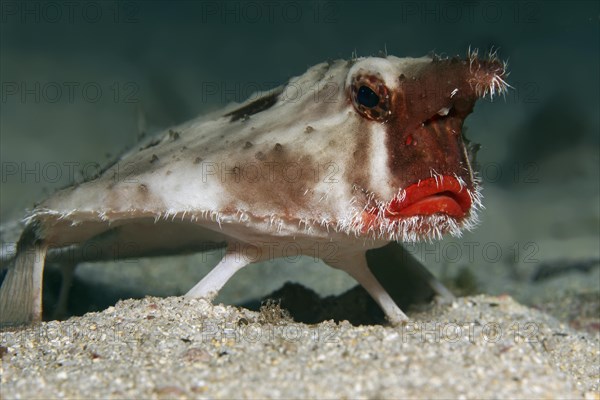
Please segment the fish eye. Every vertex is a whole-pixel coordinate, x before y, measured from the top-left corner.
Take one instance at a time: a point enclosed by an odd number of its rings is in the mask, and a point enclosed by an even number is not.
[[[361,86],[358,90],[356,99],[359,104],[369,108],[375,107],[379,102],[379,96],[372,90],[366,86]]]
[[[350,94],[352,102],[357,112],[362,116],[370,120],[383,121],[387,120],[391,114],[389,90],[381,79],[377,76],[360,74],[354,78],[350,90]]]

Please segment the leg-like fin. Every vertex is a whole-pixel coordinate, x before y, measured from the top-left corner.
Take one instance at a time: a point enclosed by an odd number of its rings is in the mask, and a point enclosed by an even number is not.
[[[248,257],[240,250],[240,246],[235,246],[234,244],[230,244],[227,249],[226,255],[221,260],[206,276],[189,291],[184,296],[197,298],[202,297],[210,299],[214,299],[220,290],[235,273],[250,263]]]
[[[0,289],[0,326],[20,325],[40,321],[42,316],[42,279],[47,247],[42,241],[32,241],[24,244],[20,242],[14,265],[9,269]]]
[[[372,272],[383,285],[395,301],[401,307],[409,304],[428,303],[436,296],[445,302],[450,303],[455,300],[454,296],[412,253],[396,242],[391,242],[385,246],[367,251],[367,262]]]
[[[380,283],[377,280],[368,267],[365,252],[358,254],[354,254],[350,257],[344,257],[339,259],[335,262],[327,263],[332,267],[343,270],[353,277],[372,297],[377,302],[384,312],[389,322],[394,325],[400,324],[409,320],[409,319],[397,305]]]

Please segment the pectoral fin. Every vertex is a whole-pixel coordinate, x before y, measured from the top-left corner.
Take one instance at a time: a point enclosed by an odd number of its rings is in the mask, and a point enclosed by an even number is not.
[[[372,273],[367,264],[366,254],[364,252],[357,254],[345,255],[334,262],[328,262],[328,265],[346,272],[356,280],[371,296],[379,305],[384,312],[389,322],[393,325],[399,325],[409,320],[405,313],[399,308],[392,298]]]
[[[186,297],[200,298],[201,297],[213,300],[218,294],[220,290],[235,273],[250,263],[250,261],[244,251],[240,250],[240,246],[236,246],[235,243],[229,243],[226,254],[221,260],[205,277],[186,293]]]

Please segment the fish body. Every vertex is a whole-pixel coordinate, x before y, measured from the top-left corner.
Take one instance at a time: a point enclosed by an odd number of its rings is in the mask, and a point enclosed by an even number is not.
[[[45,261],[76,253],[76,261],[85,261],[193,252],[226,245],[226,255],[208,275],[188,292],[188,296],[213,298],[232,275],[247,264],[297,253],[320,257],[331,266],[348,272],[375,298],[393,324],[408,319],[373,276],[366,263],[365,252],[388,243],[436,239],[447,233],[456,235],[475,226],[481,201],[479,183],[472,169],[469,147],[463,139],[462,128],[477,99],[505,91],[505,65],[492,55],[480,60],[475,52],[464,59],[373,57],[320,63],[277,89],[257,94],[249,100],[171,128],[130,151],[94,179],[60,190],[35,207],[24,221],[24,228],[0,291],[0,323],[25,323],[41,319],[41,283]],[[92,256],[77,251],[91,245],[97,250]]]

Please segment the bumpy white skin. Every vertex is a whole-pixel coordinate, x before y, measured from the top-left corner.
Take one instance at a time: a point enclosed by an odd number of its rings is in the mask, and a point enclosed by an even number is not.
[[[319,243],[332,243],[337,247],[323,260],[333,267],[345,270],[362,284],[382,307],[391,323],[397,323],[407,319],[371,274],[366,264],[365,251],[393,240],[412,240],[435,237],[446,231],[459,235],[461,228],[473,226],[479,196],[475,181],[468,190],[474,206],[464,220],[458,221],[443,215],[417,216],[401,221],[380,221],[376,228],[367,229],[362,216],[369,205],[375,204],[382,210],[395,195],[401,196],[404,188],[397,185],[388,164],[389,146],[385,122],[365,121],[348,98],[348,87],[356,73],[371,73],[380,77],[391,92],[398,89],[400,75],[410,75],[432,62],[431,58],[398,58],[389,56],[318,64],[283,87],[253,97],[243,104],[234,104],[219,112],[185,123],[159,135],[160,142],[143,149],[133,149],[96,179],[58,192],[36,208],[26,222],[35,229],[37,251],[43,254],[48,249],[95,241],[108,248],[122,242],[136,242],[135,250],[120,252],[121,257],[200,250],[215,243],[228,243],[228,254],[209,275],[189,291],[188,296],[213,297],[236,271],[252,262],[281,256],[286,243],[292,243],[304,253],[314,256]],[[35,265],[33,288],[35,298],[25,317],[10,313],[12,319],[38,319],[41,312],[41,262]],[[5,311],[16,305],[6,297],[17,290],[9,274],[0,293],[0,307]],[[276,98],[275,104],[260,112],[248,109],[248,118],[235,111],[270,97]],[[428,233],[417,230],[425,218],[433,228]],[[259,257],[249,259],[247,247],[258,249]],[[359,149],[362,153],[360,164],[355,157]]]

